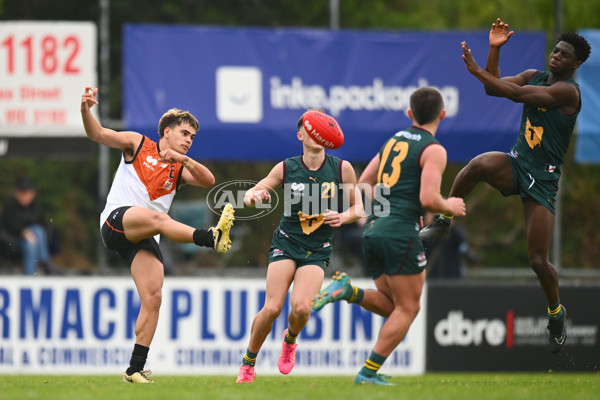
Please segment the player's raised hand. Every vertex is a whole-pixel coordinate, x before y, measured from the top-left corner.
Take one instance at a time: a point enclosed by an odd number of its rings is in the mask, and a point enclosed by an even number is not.
[[[468,47],[465,41],[461,42],[461,47],[463,51],[463,56],[462,54],[463,61],[464,61],[468,71],[473,74],[474,73],[478,70],[480,69],[471,53],[471,51]]]
[[[492,24],[489,36],[490,47],[500,47],[505,44],[514,33],[514,31],[509,31],[509,25],[504,23],[499,17],[496,22]]]
[[[93,88],[90,86],[86,86],[83,94],[81,100],[81,112],[86,111],[90,109],[93,105],[98,104],[98,101],[96,100],[96,96],[98,92],[98,88]]]

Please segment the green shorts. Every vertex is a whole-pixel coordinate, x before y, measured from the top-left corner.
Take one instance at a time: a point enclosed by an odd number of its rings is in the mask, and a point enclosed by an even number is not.
[[[278,227],[274,233],[269,255],[269,264],[273,262],[285,259],[293,260],[296,264],[297,268],[307,265],[317,265],[325,271],[328,265],[331,254],[331,242],[323,243],[321,248],[315,250],[305,249],[296,242],[282,234]]]
[[[552,180],[533,178],[530,172],[524,169],[517,159],[509,154],[513,173],[513,179],[516,190],[515,193],[505,194],[506,195],[519,194],[521,198],[531,198],[537,203],[545,207],[554,214],[556,214],[555,209],[556,196],[558,189],[558,179]]]
[[[425,269],[427,261],[422,241],[417,237],[411,235],[400,238],[386,237],[375,237],[371,236],[363,237],[363,250],[366,262],[371,274],[372,278],[376,279],[383,274],[392,275],[404,275],[419,274]]]

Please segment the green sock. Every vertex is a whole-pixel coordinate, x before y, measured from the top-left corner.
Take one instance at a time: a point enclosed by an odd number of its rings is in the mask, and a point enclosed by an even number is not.
[[[244,365],[248,365],[254,367],[256,362],[257,356],[258,353],[254,353],[247,349],[245,354],[243,358],[242,364]]]
[[[557,304],[551,305],[548,306],[548,314],[549,318],[554,319],[558,319],[563,316],[562,315],[564,311],[559,301]]]
[[[353,292],[350,298],[346,300],[349,302],[347,303],[353,303],[360,304],[360,303],[364,297],[364,290],[354,286],[352,286]]]
[[[453,217],[452,215],[440,214],[440,218],[441,218],[446,222],[450,224],[452,221]]]
[[[294,333],[288,328],[285,336],[284,341],[289,344],[295,344],[297,339],[298,333]]]
[[[378,371],[387,358],[372,351],[368,359],[360,370],[360,374],[368,377],[372,377],[376,376]]]

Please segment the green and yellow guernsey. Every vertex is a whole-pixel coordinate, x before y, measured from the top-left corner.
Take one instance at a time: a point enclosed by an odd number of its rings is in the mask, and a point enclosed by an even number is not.
[[[363,236],[390,236],[395,237],[408,234],[415,235],[418,231],[416,227],[423,210],[419,197],[420,193],[421,173],[420,158],[425,148],[433,144],[440,144],[429,132],[415,127],[411,127],[397,133],[386,141],[380,149],[380,162],[377,177],[376,195],[373,204],[373,210],[365,227]]]
[[[566,116],[562,114],[559,108],[544,108],[529,104],[524,104],[519,134],[516,143],[511,150],[511,156],[518,160],[519,164],[535,179],[559,180],[564,156],[568,148],[573,132],[577,116],[582,106],[572,115]],[[539,86],[551,86],[546,81],[550,74],[546,72],[538,72],[529,80],[528,85]],[[567,82],[579,87],[573,79],[568,79]]]
[[[343,160],[326,154],[324,162],[318,170],[309,170],[302,160],[302,156],[289,158],[284,161],[284,212],[278,230],[286,239],[304,249],[314,251],[326,248],[330,249],[333,232],[333,228],[323,222],[323,216],[327,209],[343,212],[339,208],[341,201],[342,191],[340,187],[342,180],[341,169]]]

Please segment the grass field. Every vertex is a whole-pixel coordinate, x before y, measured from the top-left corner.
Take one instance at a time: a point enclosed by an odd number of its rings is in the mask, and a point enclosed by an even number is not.
[[[93,399],[124,400],[137,400],[166,399],[170,400],[199,399],[260,399],[295,400],[339,399],[350,400],[355,399],[384,400],[439,399],[492,399],[513,400],[522,399],[563,400],[576,399],[587,400],[600,399],[600,373],[430,373],[419,377],[394,377],[390,380],[397,386],[380,387],[353,385],[353,377],[308,377],[258,376],[254,384],[236,384],[233,376],[198,377],[194,376],[156,376],[154,385],[138,385],[122,383],[120,376],[0,376],[0,400],[20,399],[79,400]]]

